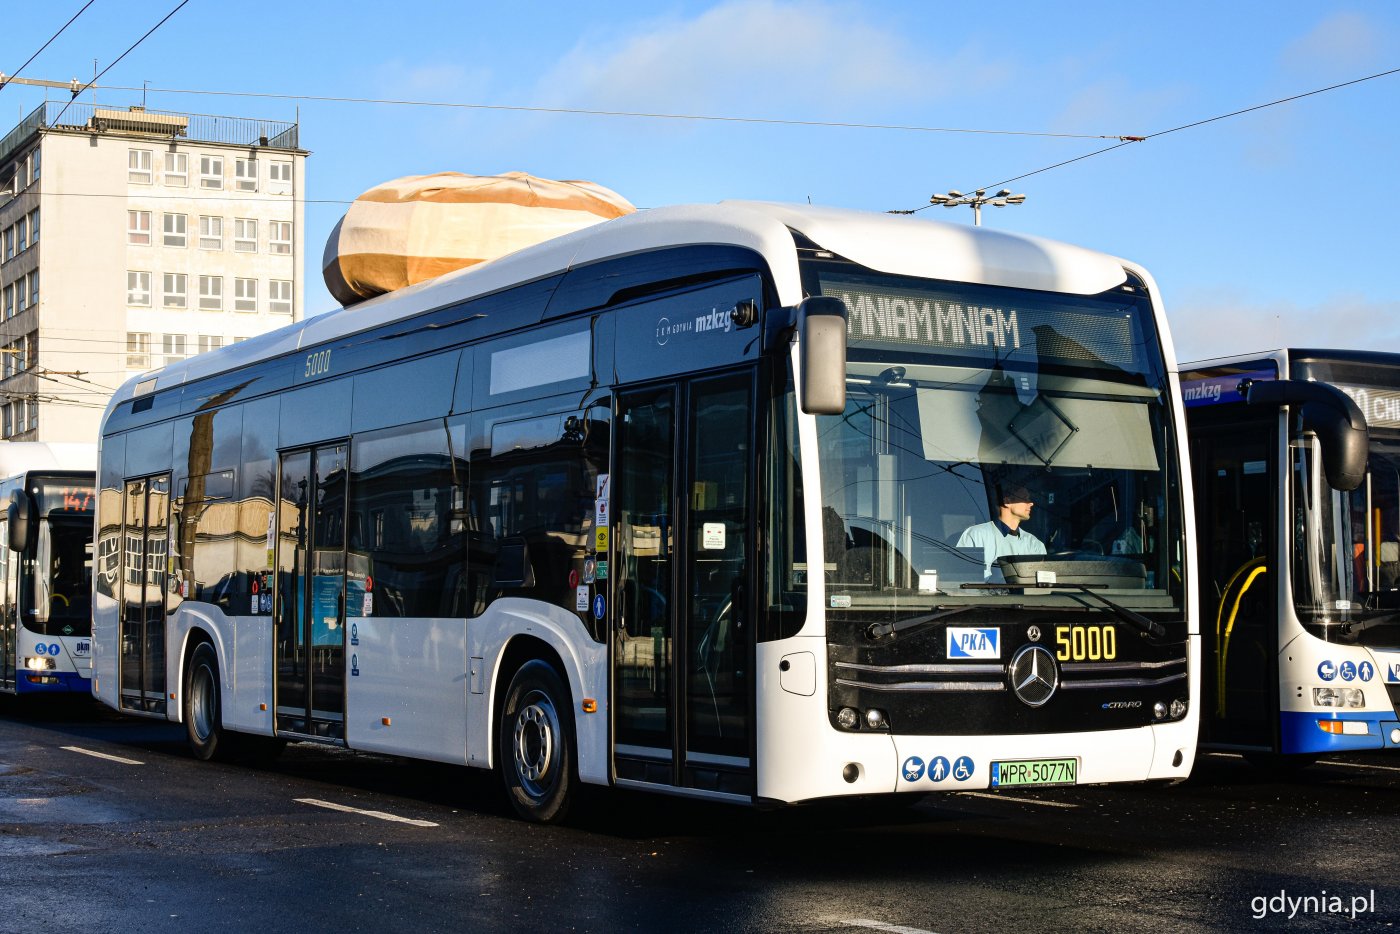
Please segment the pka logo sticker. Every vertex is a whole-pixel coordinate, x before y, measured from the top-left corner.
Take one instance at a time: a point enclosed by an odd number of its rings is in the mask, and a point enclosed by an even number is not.
[[[948,627],[947,632],[947,656],[950,660],[957,659],[1000,659],[999,628],[994,627],[980,628],[966,628]]]

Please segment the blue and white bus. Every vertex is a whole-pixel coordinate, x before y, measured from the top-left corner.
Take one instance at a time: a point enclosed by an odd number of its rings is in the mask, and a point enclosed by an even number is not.
[[[846,796],[1184,778],[1194,761],[1199,657],[1190,499],[1174,361],[1156,286],[1141,266],[1060,243],[935,222],[805,206],[734,202],[651,210],[612,221],[137,377],[119,389],[106,412],[101,439],[93,690],[106,705],[131,714],[184,722],[196,755],[305,740],[499,770],[517,810],[532,821],[561,818],[580,781],[763,806]],[[1008,556],[957,544],[1020,487],[1030,491],[1018,532],[1045,547]]]
[[[1268,764],[1304,764],[1321,754],[1400,747],[1400,418],[1400,354],[1291,348],[1185,364],[1182,376],[1194,470],[1203,599],[1206,685],[1201,705],[1203,746],[1235,751]]]
[[[90,444],[48,444],[37,442],[0,442],[0,501],[6,509],[0,517],[0,692],[19,695],[90,692],[91,605],[95,446]]]

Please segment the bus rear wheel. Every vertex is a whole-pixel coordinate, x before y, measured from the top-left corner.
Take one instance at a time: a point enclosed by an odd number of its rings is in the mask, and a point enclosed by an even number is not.
[[[204,641],[196,647],[186,668],[183,695],[183,718],[186,725],[189,745],[196,758],[207,761],[220,753],[225,741],[221,720],[219,679],[217,655],[212,645]]]
[[[567,813],[577,785],[573,728],[568,691],[555,669],[537,658],[522,666],[512,680],[501,709],[498,734],[499,767],[507,796],[519,815],[532,822],[547,823],[562,821]]]

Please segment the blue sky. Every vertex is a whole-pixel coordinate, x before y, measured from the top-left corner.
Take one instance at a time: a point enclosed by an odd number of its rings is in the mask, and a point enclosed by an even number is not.
[[[1045,133],[1142,136],[1400,66],[1400,4],[1238,0],[1163,4],[1002,2],[970,4],[760,0],[634,3],[286,2],[193,0],[102,79],[104,85],[692,114]],[[1150,268],[1161,286],[1182,359],[1288,344],[1400,350],[1400,170],[1400,74],[1142,142],[1012,183],[1026,204],[984,214],[986,225],[1064,240],[1130,258]],[[309,200],[307,215],[307,307],[314,314],[336,307],[320,283],[321,247],[350,200],[379,181],[441,170],[487,175],[516,169],[545,177],[589,179],[617,190],[639,207],[740,198],[812,202],[882,211],[923,206],[932,192],[993,185],[1112,144],[1098,139],[682,121],[151,92],[149,108],[301,121]],[[22,74],[58,80],[92,78],[171,9],[178,0],[98,0]],[[0,70],[10,74],[83,4],[81,0],[18,4],[0,35]],[[0,134],[44,99],[44,91],[11,84],[0,92]],[[933,207],[922,215],[971,224],[971,210]],[[109,90],[98,101],[118,105],[140,102],[140,92]]]

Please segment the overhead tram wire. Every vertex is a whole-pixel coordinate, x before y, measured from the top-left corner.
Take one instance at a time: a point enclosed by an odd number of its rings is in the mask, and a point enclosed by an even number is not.
[[[1400,74],[1400,68],[1393,68],[1385,71],[1229,112],[1141,136],[1122,136],[1117,144],[1110,146],[1006,179],[996,183],[979,187],[983,190],[989,190],[1000,187],[1077,162],[1081,161],[1134,144],[1272,107],[1377,79]],[[935,205],[927,204],[915,209],[887,211],[893,214],[911,214],[920,212]]]
[[[89,0],[75,14],[14,72],[4,76],[4,80],[0,82],[0,91],[8,84],[9,79],[17,77],[30,64],[80,16],[96,1]]]
[[[50,125],[57,125],[68,108],[83,92],[95,86],[98,80],[114,67],[187,4],[190,0],[182,0],[177,5],[150,29],[90,81],[74,92],[69,100],[50,123]]]

